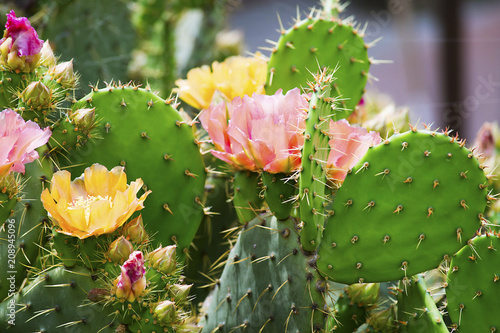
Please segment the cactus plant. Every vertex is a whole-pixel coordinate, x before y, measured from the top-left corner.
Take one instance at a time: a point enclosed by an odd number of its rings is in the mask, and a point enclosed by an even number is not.
[[[0,249],[9,259],[0,261],[11,267],[0,274],[0,330],[31,331],[84,330],[94,332],[310,332],[396,332],[496,330],[500,325],[487,310],[497,308],[497,226],[486,219],[497,209],[482,159],[447,129],[441,132],[407,126],[411,130],[401,133],[377,122],[387,113],[370,110],[371,123],[364,118],[361,99],[372,62],[361,29],[351,20],[338,18],[345,6],[326,0],[304,20],[298,18],[271,49],[270,59],[235,57],[187,72],[188,80],[177,80],[179,99],[202,111],[191,119],[178,107],[176,97],[162,98],[148,86],[108,82],[105,87],[96,86],[82,99],[72,62],[58,62],[48,43],[40,39],[27,20],[9,12],[6,34],[0,42],[0,103],[4,110],[0,117],[15,117],[27,127],[40,132],[42,149],[18,152],[15,144],[0,146],[0,215],[2,221]],[[184,8],[213,6],[213,0],[164,3],[143,1],[134,24],[151,34],[146,21],[169,20],[149,41],[168,36],[166,48],[171,51],[171,26]],[[425,280],[437,267],[447,270],[446,297],[438,300],[429,295]],[[162,61],[160,74],[152,79],[167,87],[176,70],[171,58]],[[191,292],[203,279],[198,272],[211,279],[211,292],[203,302],[204,293]],[[483,133],[478,145],[482,154],[491,153],[492,139]],[[14,142],[7,132],[0,127],[0,142]],[[216,163],[201,154],[200,147],[222,161]],[[81,1],[75,1],[59,11],[80,8]],[[158,53],[153,53],[147,66],[157,64]],[[165,18],[153,8],[168,8]],[[230,228],[225,239],[219,234],[225,226]],[[446,305],[449,317],[437,311]],[[350,124],[355,122],[368,126],[368,130]],[[25,32],[20,38],[13,26]],[[373,130],[383,130],[386,140]],[[233,226],[237,214],[241,224]],[[188,258],[188,270],[181,271]],[[480,276],[470,279],[472,270]],[[127,184],[127,176],[137,180]]]

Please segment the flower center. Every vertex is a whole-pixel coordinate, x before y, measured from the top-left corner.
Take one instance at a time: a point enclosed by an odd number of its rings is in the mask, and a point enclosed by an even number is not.
[[[110,197],[108,196],[103,197],[99,195],[95,196],[87,195],[86,197],[84,196],[80,196],[75,200],[67,204],[70,209],[73,208],[84,208],[85,216],[87,220],[90,216],[90,210],[92,203],[101,200],[105,200],[109,202],[110,207],[112,207],[113,203]]]

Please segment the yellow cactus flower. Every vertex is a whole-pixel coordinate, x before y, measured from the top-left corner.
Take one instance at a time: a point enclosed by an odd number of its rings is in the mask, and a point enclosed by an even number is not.
[[[109,171],[103,165],[95,164],[85,170],[82,176],[71,182],[71,174],[65,170],[56,172],[53,176],[50,188],[43,191],[41,197],[44,207],[50,214],[53,223],[60,228],[59,232],[82,239],[92,236],[111,233],[124,224],[133,213],[144,208],[143,203],[151,191],[146,192],[138,199],[136,195],[143,185],[143,181],[138,179],[127,186],[127,179],[123,167],[116,167]]]
[[[264,86],[266,78],[267,65],[265,61],[257,57],[252,58],[239,56],[233,56],[220,63],[215,61],[212,65],[212,68],[206,65],[198,68],[191,69],[187,74],[187,80],[180,79],[176,81],[178,88],[175,90],[181,99],[190,105],[198,109],[205,109],[210,106],[215,95],[224,100],[229,101],[236,97],[250,96],[254,93],[260,94],[264,94]]]

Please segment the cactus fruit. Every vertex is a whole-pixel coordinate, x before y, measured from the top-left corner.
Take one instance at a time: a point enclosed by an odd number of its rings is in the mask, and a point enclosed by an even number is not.
[[[180,115],[172,106],[149,90],[127,85],[109,85],[106,89],[97,89],[77,103],[75,108],[95,108],[96,118],[100,119],[99,126],[95,129],[104,140],[88,141],[82,149],[72,151],[68,154],[69,164],[81,165],[72,169],[78,175],[85,167],[98,162],[110,168],[115,165],[123,165],[129,177],[142,178],[146,189],[152,191],[148,201],[148,210],[141,215],[150,233],[155,234],[156,241],[163,244],[175,243],[179,246],[180,256],[188,248],[195,234],[203,215],[202,201],[206,174],[202,158],[192,132],[192,124],[183,120]],[[168,175],[169,181],[158,181]],[[181,191],[172,191],[173,188],[186,189]]]
[[[229,254],[229,258],[221,277],[217,282],[213,294],[208,297],[205,306],[206,308],[200,325],[204,326],[203,332],[212,332],[215,328],[220,332],[230,332],[238,328],[250,332],[274,332],[319,331],[323,328],[325,316],[324,302],[325,296],[325,283],[314,271],[314,257],[304,256],[297,241],[296,220],[278,221],[275,216],[269,215],[257,217],[241,230],[237,241]]]
[[[334,214],[326,223],[323,240],[319,249],[318,267],[322,273],[335,281],[346,283],[389,281],[411,276],[417,273],[436,268],[444,258],[449,258],[469,240],[481,226],[483,212],[487,202],[486,177],[473,153],[454,137],[450,137],[445,134],[414,130],[394,136],[377,146],[372,147],[347,176],[342,186],[337,193],[333,207]],[[366,191],[367,187],[377,189],[376,192]]]
[[[500,246],[500,241],[497,234],[487,234],[476,237],[471,240],[452,258],[447,275],[449,284],[446,288],[446,294],[448,305],[448,313],[453,323],[452,327],[461,332],[494,332],[500,330],[500,318],[491,312],[500,309],[500,292],[498,286],[500,274],[500,257],[497,250]]]

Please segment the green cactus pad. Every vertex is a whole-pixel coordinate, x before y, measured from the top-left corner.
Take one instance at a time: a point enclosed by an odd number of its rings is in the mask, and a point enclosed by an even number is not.
[[[452,258],[448,273],[448,287],[446,288],[447,308],[449,315],[459,332],[495,332],[500,330],[500,318],[497,313],[500,308],[500,252],[500,240],[497,235],[487,234],[475,238],[465,246]]]
[[[10,71],[5,70],[0,72],[0,110],[6,109],[8,108],[13,109],[17,108],[18,101],[17,94],[21,92],[31,81],[33,77],[33,74],[25,73],[17,73]]]
[[[324,312],[325,284],[310,266],[314,266],[314,257],[305,257],[301,252],[294,221],[290,219],[282,222],[278,221],[273,215],[261,218],[257,218],[250,222],[247,227],[241,230],[239,237],[232,250],[221,277],[211,296],[202,320],[203,332],[231,332],[239,330],[246,332],[319,332],[324,326]]]
[[[345,294],[341,294],[339,298],[335,303],[334,314],[327,319],[326,332],[352,333],[357,330],[360,326],[364,324],[367,316],[365,308],[357,304],[353,304],[349,297]]]
[[[259,184],[260,178],[260,174],[248,171],[235,171],[233,182],[234,188],[233,203],[239,220],[241,224],[248,223],[256,217],[261,209],[263,199],[260,194],[261,190]]]
[[[285,92],[296,87],[306,87],[310,77],[310,73],[314,73],[320,69],[326,67],[337,69],[335,73],[336,80],[334,96],[341,97],[341,104],[343,109],[354,110],[362,96],[367,79],[370,63],[367,53],[367,48],[362,38],[352,26],[339,20],[326,20],[320,18],[316,19],[308,19],[298,22],[291,28],[286,31],[282,30],[282,35],[273,50],[268,63],[268,71],[266,93],[273,94],[280,88]]]
[[[116,316],[110,307],[106,308],[87,299],[88,292],[97,286],[92,277],[92,273],[85,268],[77,266],[74,270],[69,270],[63,267],[55,267],[40,273],[35,279],[25,286],[21,292],[4,301],[0,305],[0,330],[10,332],[80,332],[116,332],[119,323],[115,322]],[[15,312],[15,326],[8,325],[12,307]]]
[[[68,158],[73,178],[83,173],[84,168],[96,163],[100,163],[110,169],[118,165],[124,166],[129,182],[141,177],[144,182],[144,189],[152,191],[145,202],[145,208],[141,213],[147,230],[154,235],[154,240],[164,245],[175,243],[179,246],[178,252],[181,256],[192,241],[203,215],[201,200],[203,196],[206,174],[201,154],[193,136],[193,128],[181,118],[180,114],[170,105],[149,90],[128,86],[108,86],[107,88],[95,91],[77,103],[77,107],[96,108],[96,118],[101,120],[95,130],[104,139],[93,142],[89,141],[80,149],[69,152]]]
[[[335,199],[333,207],[334,215],[327,221],[319,250],[318,269],[332,280],[345,283],[390,281],[405,278],[437,267],[444,258],[448,258],[462,247],[472,237],[481,225],[482,214],[487,204],[486,177],[473,153],[464,147],[462,142],[443,134],[416,130],[396,135],[376,146],[372,147],[347,176]]]
[[[398,290],[398,318],[399,328],[398,332],[413,333],[419,333],[423,332],[434,333],[449,333],[442,316],[427,288],[423,276],[420,275],[410,279],[405,286],[401,281]],[[473,332],[471,331],[463,331],[466,332]]]
[[[11,215],[8,221],[15,230],[14,238],[8,237],[11,227],[7,225],[0,229],[0,251],[2,258],[7,259],[7,255],[14,244],[15,253],[15,257],[4,261],[5,265],[4,269],[0,269],[0,301],[4,299],[8,294],[9,286],[6,280],[8,276],[14,275],[16,288],[20,287],[27,276],[29,268],[35,265],[35,261],[42,251],[40,247],[44,245],[47,240],[45,236],[48,219],[47,214],[40,199],[41,192],[48,185],[48,181],[52,176],[52,166],[48,158],[44,157],[44,148],[39,148],[38,151],[41,159],[25,165],[26,171],[24,176],[26,180],[23,190],[23,196],[22,200],[18,201],[14,207],[14,214]]]
[[[265,190],[264,195],[266,201],[270,209],[279,220],[288,219],[296,201],[296,195],[297,189],[296,185],[297,181],[291,175],[283,174],[284,173],[272,174],[263,171],[262,175],[262,179]]]
[[[318,246],[326,215],[323,208],[332,201],[326,195],[327,182],[325,169],[330,149],[329,142],[329,121],[342,119],[350,115],[349,111],[337,109],[332,97],[333,91],[333,77],[330,70],[325,69],[314,76],[315,81],[309,104],[308,118],[306,120],[305,141],[302,150],[302,158],[299,185],[300,216],[303,224],[301,232],[301,242],[304,249],[308,251],[315,251]]]

